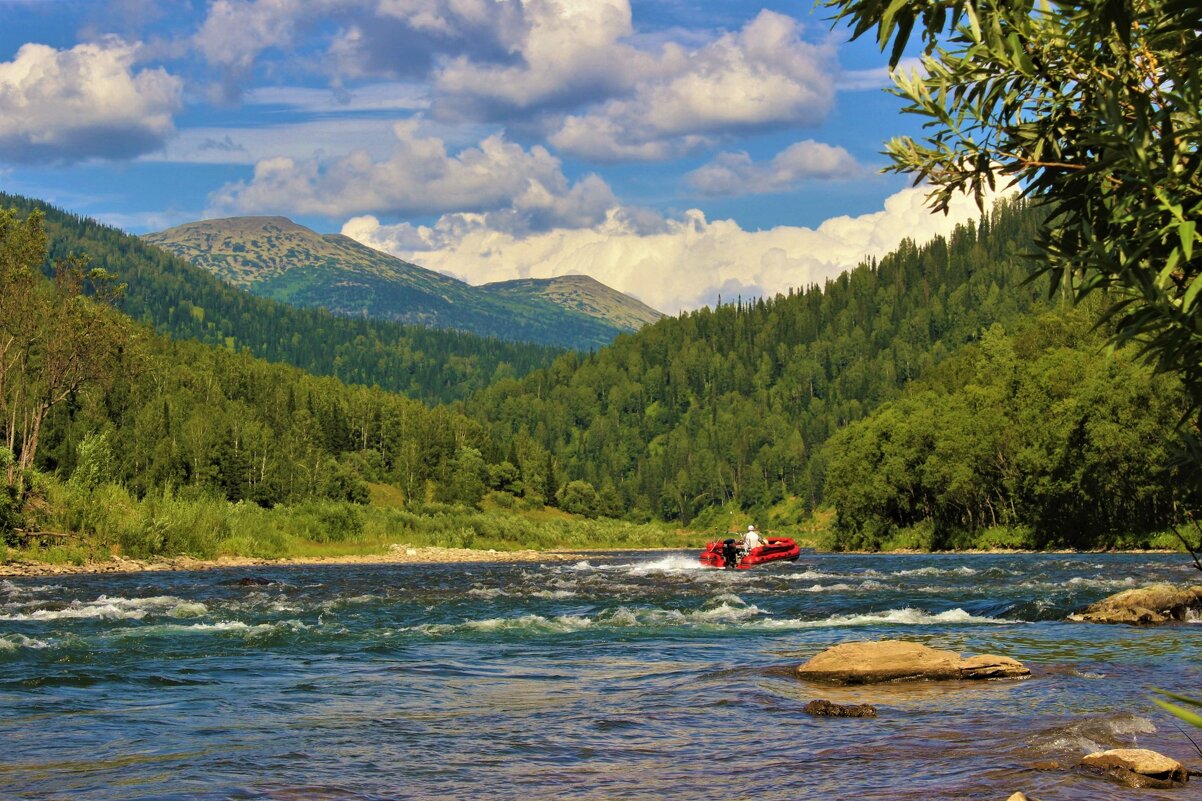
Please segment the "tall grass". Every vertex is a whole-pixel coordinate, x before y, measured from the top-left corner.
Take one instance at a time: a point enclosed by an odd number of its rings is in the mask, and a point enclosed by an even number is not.
[[[46,501],[38,523],[46,530],[76,534],[80,543],[71,555],[53,551],[25,552],[23,556],[58,561],[105,558],[113,553],[140,559],[184,555],[208,560],[222,555],[274,558],[380,553],[395,545],[506,550],[531,549],[606,549],[699,546],[707,536],[693,532],[680,532],[664,524],[635,524],[613,520],[588,520],[549,510],[528,511],[493,508],[484,511],[455,505],[435,504],[404,509],[391,504],[362,506],[344,502],[315,501],[269,509],[181,491],[163,490],[139,499],[119,485],[105,484],[91,489],[52,480],[46,481]]]

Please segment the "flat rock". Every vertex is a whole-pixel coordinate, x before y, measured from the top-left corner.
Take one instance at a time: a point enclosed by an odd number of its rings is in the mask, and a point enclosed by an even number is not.
[[[1183,620],[1192,612],[1202,612],[1202,586],[1180,587],[1165,582],[1140,588],[1123,591],[1090,605],[1084,609],[1069,616],[1069,620],[1079,622],[1105,623],[1139,625],[1150,625]]]
[[[870,704],[839,704],[823,699],[816,699],[806,704],[804,711],[812,716],[835,717],[853,717],[858,718],[877,717],[876,707]]]
[[[1129,786],[1139,788],[1171,788],[1188,782],[1189,772],[1180,762],[1153,751],[1142,749],[1114,749],[1086,755],[1080,764],[1088,769],[1105,774]]]
[[[957,680],[1019,677],[1029,675],[1030,671],[1018,661],[1004,656],[984,655],[963,658],[958,653],[931,648],[918,643],[896,640],[882,640],[845,643],[826,649],[798,668],[797,673],[802,678],[848,684],[856,684],[908,680]]]

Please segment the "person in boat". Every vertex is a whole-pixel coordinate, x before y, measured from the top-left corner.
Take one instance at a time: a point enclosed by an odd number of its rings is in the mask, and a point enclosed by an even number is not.
[[[766,540],[762,537],[753,524],[748,526],[748,531],[744,537],[743,548],[744,552],[749,552],[753,549],[767,544]]]

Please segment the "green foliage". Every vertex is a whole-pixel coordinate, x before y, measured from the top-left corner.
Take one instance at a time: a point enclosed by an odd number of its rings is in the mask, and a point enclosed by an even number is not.
[[[896,67],[915,28],[926,45],[920,71],[895,73],[896,93],[910,102],[906,110],[927,120],[924,140],[897,139],[887,144],[895,169],[933,183],[932,207],[944,210],[952,194],[966,189],[980,197],[1002,177],[1013,180],[1048,213],[1038,239],[1043,258],[1035,270],[1080,298],[1104,292],[1116,342],[1136,341],[1160,370],[1180,374],[1196,411],[1202,403],[1202,246],[1202,234],[1196,223],[1202,211],[1202,24],[1196,3],[1167,0],[1032,4],[958,0],[934,4],[921,0],[828,0],[827,6],[859,36],[874,31],[882,49],[892,40],[890,63]]]
[[[115,477],[115,457],[109,439],[109,431],[87,434],[78,446],[75,466],[71,476],[71,483],[86,490],[91,490],[104,483],[111,482]]]
[[[973,542],[974,547],[988,550],[992,549],[1009,550],[1031,550],[1037,547],[1038,541],[1034,531],[1029,526],[996,526],[985,529],[976,535]]]
[[[23,504],[23,499],[20,495],[16,486],[5,482],[0,482],[0,546],[8,542],[12,532],[23,524],[21,512]],[[0,445],[0,472],[5,473],[14,465],[14,455],[5,447]]]
[[[961,226],[949,237],[919,247],[907,242],[881,261],[863,265],[825,284],[774,298],[704,309],[661,321],[588,356],[570,354],[520,380],[501,381],[466,402],[467,413],[485,423],[494,443],[516,443],[521,454],[518,465],[525,486],[543,486],[546,499],[558,499],[560,487],[579,480],[597,488],[606,510],[690,524],[707,509],[729,505],[754,517],[791,498],[807,509],[822,501],[822,443],[843,425],[860,418],[997,321],[1010,321],[1043,304],[1044,287],[1022,284],[1027,276],[1021,254],[1029,248],[1040,217],[1020,206],[1003,204],[978,224]]]
[[[1122,547],[1146,541],[1175,522],[1178,500],[1199,504],[1198,490],[1178,490],[1184,484],[1171,463],[1172,432],[1186,402],[1178,384],[1137,362],[1124,350],[1104,357],[1101,336],[1091,332],[1088,309],[1069,314],[1057,311],[1032,320],[1010,337],[993,327],[978,345],[965,350],[894,401],[840,432],[827,445],[826,499],[836,506],[837,544],[852,549],[895,547],[901,536],[916,536],[920,526],[934,548],[997,547]]]
[[[1187,696],[1162,690],[1156,692],[1164,698],[1154,698],[1152,702],[1177,717],[1196,727],[1202,727],[1202,715],[1186,707],[1202,708],[1202,700]],[[1170,703],[1162,699],[1167,698],[1179,702],[1179,704]]]
[[[281,508],[279,514],[285,518],[282,528],[292,535],[320,543],[343,542],[355,539],[362,534],[364,526],[362,512],[353,505],[326,501],[318,502],[311,501],[289,508]]]
[[[479,449],[465,446],[459,448],[450,465],[450,474],[439,496],[442,501],[448,503],[458,503],[470,506],[477,506],[486,490],[485,478],[488,474],[488,468]]]
[[[557,495],[558,507],[568,513],[581,515],[587,517],[597,517],[599,512],[599,498],[596,490],[588,481],[572,480],[561,487]]]
[[[108,271],[127,285],[115,304],[132,318],[176,339],[188,339],[249,353],[272,362],[288,363],[317,375],[337,377],[345,383],[377,386],[429,402],[451,402],[487,385],[495,374],[520,376],[548,364],[563,351],[556,347],[508,342],[457,331],[446,331],[363,318],[337,316],[321,309],[296,308],[238,290],[200,268],[124,232],[23,197],[0,193],[0,206],[25,214],[36,211],[43,216],[51,262],[85,254],[91,265]],[[606,329],[604,342],[613,337],[613,329]]]
[[[895,529],[890,532],[890,536],[881,543],[880,550],[889,551],[929,551],[935,549],[937,542],[934,521],[930,520],[924,520],[903,529]]]

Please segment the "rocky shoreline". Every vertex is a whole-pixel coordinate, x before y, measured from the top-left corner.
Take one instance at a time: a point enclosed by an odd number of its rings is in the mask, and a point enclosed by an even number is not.
[[[148,560],[130,559],[117,556],[102,562],[90,562],[79,565],[16,560],[0,564],[0,577],[43,576],[77,574],[90,574],[212,570],[234,568],[348,564],[440,564],[498,562],[578,561],[587,558],[586,553],[578,552],[525,550],[505,551],[424,546],[394,545],[382,554],[272,559],[245,557],[222,557],[212,560],[202,560],[186,556],[170,557]]]

